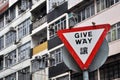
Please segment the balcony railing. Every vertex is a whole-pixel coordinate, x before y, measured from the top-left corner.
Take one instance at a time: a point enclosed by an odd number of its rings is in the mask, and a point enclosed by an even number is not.
[[[33,21],[33,25],[32,29],[34,29],[38,27],[47,21],[47,16],[42,17],[41,19],[37,20],[34,22]]]
[[[34,55],[46,49],[47,49],[48,43],[47,41],[43,43],[41,44],[40,44],[33,48],[33,55]]]

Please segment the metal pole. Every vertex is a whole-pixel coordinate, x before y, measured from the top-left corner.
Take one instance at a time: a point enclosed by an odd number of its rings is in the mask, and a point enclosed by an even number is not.
[[[87,70],[83,71],[83,80],[89,80],[89,75]]]

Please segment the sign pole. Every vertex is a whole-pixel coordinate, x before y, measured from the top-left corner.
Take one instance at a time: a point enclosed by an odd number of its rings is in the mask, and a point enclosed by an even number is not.
[[[83,80],[89,80],[89,75],[88,70],[84,70],[83,73]]]

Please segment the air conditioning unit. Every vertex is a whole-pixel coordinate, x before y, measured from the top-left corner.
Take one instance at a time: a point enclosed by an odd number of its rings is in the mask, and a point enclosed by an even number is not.
[[[14,44],[18,47],[20,47],[22,43],[21,40],[22,39],[17,39],[19,40],[15,40]]]
[[[27,73],[25,69],[23,69],[19,71],[21,72],[19,73],[26,74]]]
[[[30,16],[30,19],[33,23],[35,20],[36,19],[32,16],[34,15]]]
[[[55,2],[52,3],[52,8],[54,8],[58,7],[57,3]]]
[[[41,59],[41,56],[37,56],[36,55],[35,60],[40,61],[41,61],[42,57]]]
[[[9,15],[6,19],[7,22],[11,22],[12,20],[12,19]]]
[[[16,39],[14,43],[15,44],[21,44],[21,39],[16,40],[18,39]]]
[[[10,27],[9,30],[10,31],[16,32],[14,31],[16,31],[14,27]]]

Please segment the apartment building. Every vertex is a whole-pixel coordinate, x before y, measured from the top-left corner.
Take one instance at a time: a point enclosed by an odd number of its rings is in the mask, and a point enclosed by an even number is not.
[[[120,76],[120,48],[120,16],[119,18],[120,10],[119,12],[120,6],[120,0],[0,0],[0,80],[83,80],[82,75],[84,75],[80,72],[77,72],[72,70],[67,67],[63,60],[63,56],[64,52],[63,51],[64,45],[58,37],[56,33],[59,30],[85,26],[92,25],[92,22],[95,22],[96,26],[98,24],[106,24],[106,23],[111,25],[111,29],[108,34],[106,38],[109,43],[109,54],[108,58],[103,66],[95,71],[89,73],[89,76],[90,80],[119,80]]]

